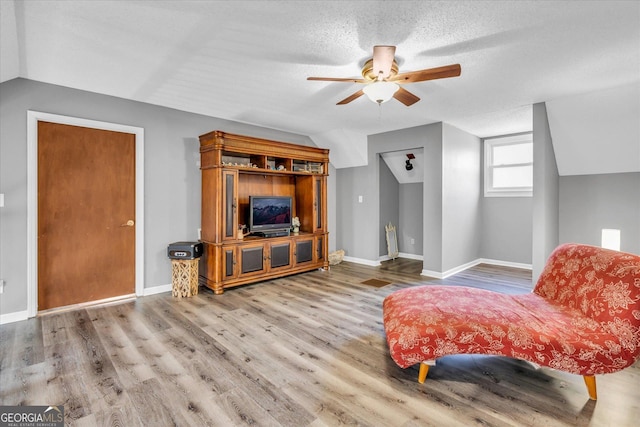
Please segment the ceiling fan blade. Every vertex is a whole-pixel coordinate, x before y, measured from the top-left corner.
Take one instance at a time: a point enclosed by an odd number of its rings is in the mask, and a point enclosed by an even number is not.
[[[406,106],[410,106],[419,101],[421,99],[410,92],[399,86],[399,89],[394,93],[393,97],[402,103]]]
[[[369,83],[369,81],[364,79],[352,78],[342,78],[320,77],[308,77],[307,80],[316,81],[326,81],[341,82],[362,83]]]
[[[361,90],[359,90],[359,91],[353,94],[339,102],[335,105],[344,105],[351,102],[356,99],[363,95],[365,93]]]
[[[412,83],[443,78],[456,77],[461,74],[461,70],[460,63],[446,66],[398,74],[387,80],[399,83]]]
[[[380,80],[387,78],[390,74],[390,72],[394,59],[395,52],[396,48],[395,46],[374,46],[373,51],[373,72],[375,76],[379,77]]]

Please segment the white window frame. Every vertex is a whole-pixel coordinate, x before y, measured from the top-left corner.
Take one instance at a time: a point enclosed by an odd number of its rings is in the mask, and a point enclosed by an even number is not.
[[[533,166],[533,157],[529,163],[519,163],[500,165],[494,165],[492,157],[493,147],[504,145],[514,145],[532,143],[533,141],[532,133],[527,133],[513,136],[497,137],[488,138],[484,140],[484,197],[532,197],[533,187],[517,187],[493,188],[493,170],[496,168],[503,168],[529,166]]]

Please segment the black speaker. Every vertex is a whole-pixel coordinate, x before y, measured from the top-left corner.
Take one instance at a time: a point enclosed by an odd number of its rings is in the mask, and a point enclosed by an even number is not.
[[[177,242],[169,244],[167,251],[168,257],[172,259],[193,259],[201,257],[203,251],[203,247],[202,243],[198,242]]]

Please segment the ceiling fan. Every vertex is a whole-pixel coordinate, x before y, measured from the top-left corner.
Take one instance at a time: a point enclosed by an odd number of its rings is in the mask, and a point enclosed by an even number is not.
[[[337,105],[347,104],[365,94],[373,101],[379,104],[387,101],[392,97],[409,107],[421,99],[400,86],[404,84],[460,76],[462,67],[458,64],[402,73],[398,74],[398,65],[394,57],[396,46],[384,46],[378,45],[373,47],[373,57],[364,64],[361,73],[363,78],[308,77],[307,80],[322,81],[348,82],[366,84],[364,88],[337,103]]]

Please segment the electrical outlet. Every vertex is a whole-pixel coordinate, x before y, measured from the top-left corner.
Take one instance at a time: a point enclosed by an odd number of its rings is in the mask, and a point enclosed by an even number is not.
[[[411,244],[415,244],[415,239],[413,238],[411,238],[410,241]]]
[[[198,228],[197,232],[198,238],[198,240],[201,240],[202,236],[201,228]]]
[[[0,293],[1,295],[4,291],[4,287],[5,283],[4,280],[0,280]]]

